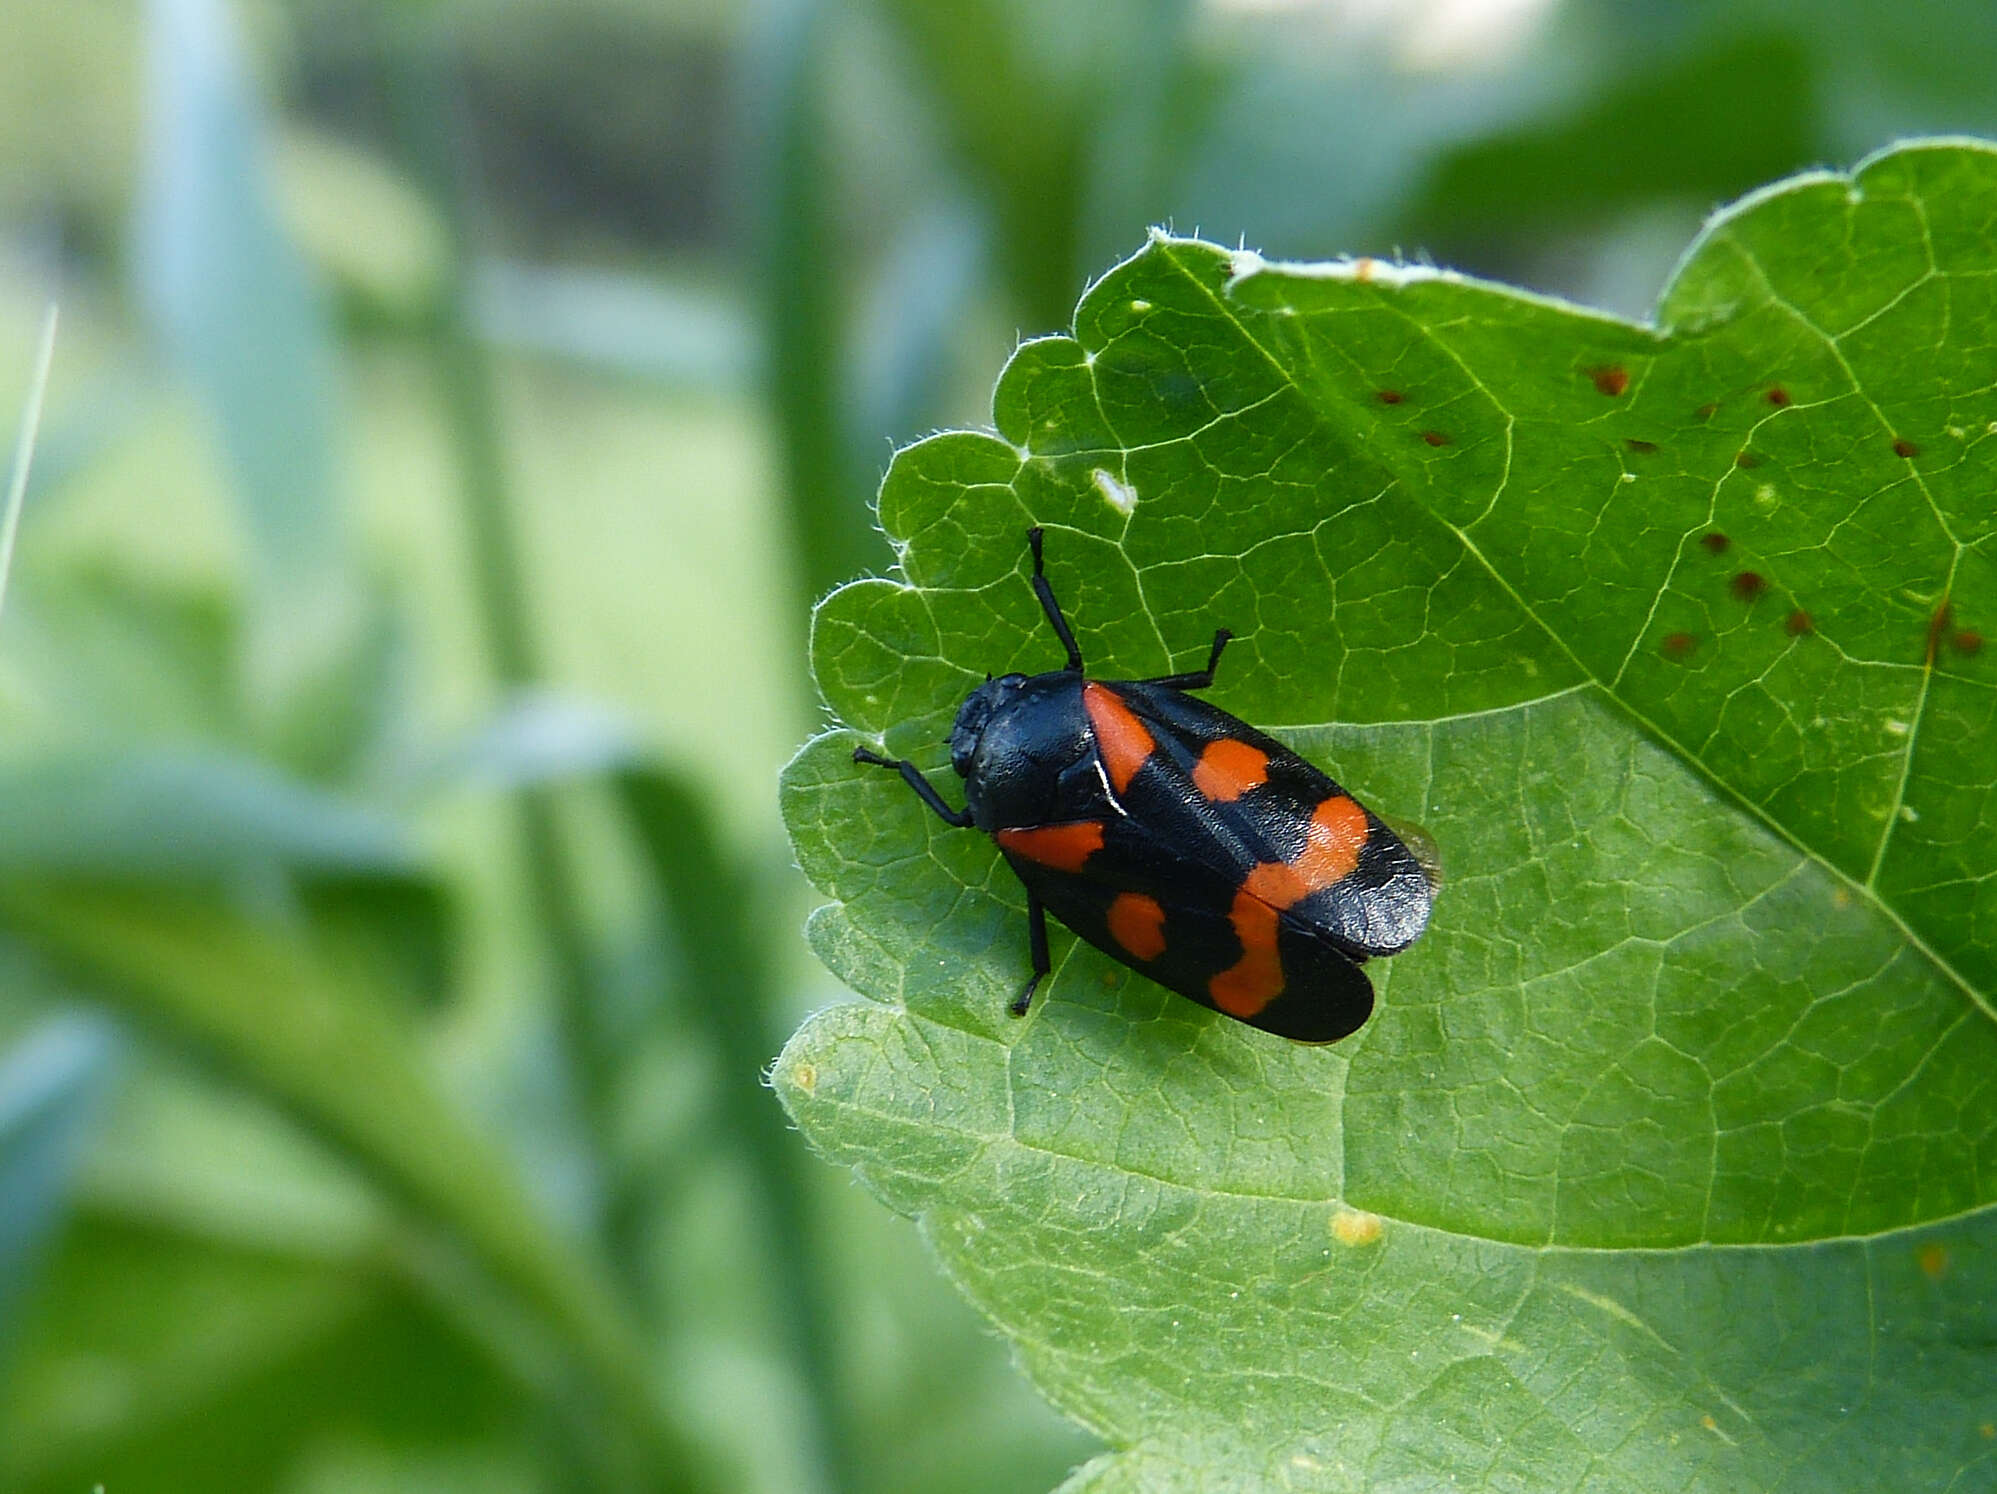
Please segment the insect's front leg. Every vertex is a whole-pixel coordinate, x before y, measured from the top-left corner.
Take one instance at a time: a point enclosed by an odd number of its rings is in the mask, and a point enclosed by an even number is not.
[[[1025,1015],[1038,985],[1051,970],[1044,906],[1036,895],[1028,890],[1029,940],[1033,974],[1024,987],[1009,1005],[1010,1012],[1016,1017]]]
[[[898,772],[911,789],[947,824],[955,828],[968,828],[974,823],[969,808],[958,810],[951,809],[928,779],[910,761],[886,759],[863,747],[856,747],[853,754],[854,763],[878,766]]]

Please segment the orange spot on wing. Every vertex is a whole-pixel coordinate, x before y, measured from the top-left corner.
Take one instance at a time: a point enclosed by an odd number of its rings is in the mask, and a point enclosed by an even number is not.
[[[1269,862],[1252,867],[1241,884],[1240,891],[1279,911],[1286,909],[1304,897],[1309,890],[1297,867],[1289,863]]]
[[[1335,884],[1353,871],[1368,834],[1368,824],[1365,813],[1355,801],[1345,795],[1332,795],[1318,805],[1308,827],[1305,847],[1293,863],[1308,893]]]
[[[997,830],[995,837],[1002,850],[1058,871],[1079,872],[1090,856],[1103,846],[1105,832],[1101,822],[1082,821],[1033,828]]]
[[[1155,959],[1167,947],[1163,930],[1164,910],[1156,900],[1144,894],[1126,892],[1118,895],[1111,904],[1107,916],[1108,929],[1115,942],[1136,959],[1146,962]]]
[[[1211,743],[1203,751],[1194,767],[1192,777],[1196,788],[1212,802],[1230,802],[1267,781],[1268,755],[1250,744],[1234,739],[1222,739]]]
[[[1135,774],[1155,749],[1155,742],[1148,730],[1115,693],[1101,684],[1090,682],[1084,686],[1084,705],[1091,722],[1104,766],[1116,791],[1124,793]]]
[[[1236,964],[1210,978],[1208,990],[1217,1008],[1235,1018],[1251,1018],[1264,1009],[1284,988],[1284,978],[1277,947],[1278,911],[1245,888],[1234,897],[1230,918],[1244,952]]]
[[[1238,961],[1209,980],[1209,992],[1219,1010],[1242,1019],[1255,1016],[1284,990],[1285,980],[1277,948],[1277,930],[1281,913],[1316,891],[1333,884],[1353,871],[1369,830],[1365,812],[1350,797],[1335,794],[1320,803],[1309,822],[1305,846],[1293,862],[1264,862],[1250,868],[1233,900],[1230,919],[1243,951]]]

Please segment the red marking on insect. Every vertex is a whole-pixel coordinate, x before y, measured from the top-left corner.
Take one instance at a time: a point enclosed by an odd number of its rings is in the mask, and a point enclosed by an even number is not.
[[[1768,582],[1760,573],[1750,570],[1744,570],[1735,575],[1730,584],[1733,595],[1738,599],[1744,602],[1752,603],[1765,593],[1768,588]]]
[[[1392,389],[1383,389],[1378,391],[1376,397],[1382,404],[1391,405],[1399,405],[1405,397],[1402,392]]]
[[[1421,438],[1432,447],[1440,447],[1450,444],[1450,438],[1443,433],[1433,430],[1429,430],[1421,432]]]
[[[1735,457],[1735,466],[1744,469],[1751,469],[1757,467],[1761,464],[1761,458],[1749,450],[1742,449]]]
[[[1155,741],[1144,725],[1111,690],[1099,683],[1089,682],[1083,688],[1084,705],[1091,722],[1101,758],[1114,788],[1119,792],[1126,792],[1132,779],[1155,749]]]
[[[1244,887],[1234,895],[1229,918],[1243,952],[1237,963],[1212,976],[1207,987],[1218,1010],[1246,1020],[1263,1010],[1284,988],[1285,980],[1277,948],[1279,911]]]
[[[1059,871],[1079,872],[1092,854],[1103,847],[1106,827],[1099,821],[1078,821],[1050,826],[1000,829],[994,837],[1003,849],[1024,859]]]
[[[1661,646],[1663,655],[1667,658],[1676,661],[1686,659],[1696,649],[1697,640],[1692,634],[1685,632],[1674,632],[1664,639]]]
[[[1953,647],[1959,652],[1965,655],[1974,655],[1981,651],[1984,641],[1982,635],[1977,631],[1969,629],[1962,629],[1955,632],[1950,640]]]
[[[1142,893],[1126,892],[1117,895],[1107,912],[1107,926],[1112,938],[1135,958],[1144,961],[1154,960],[1167,947],[1163,929],[1165,915],[1162,906],[1154,899]]]
[[[1904,459],[1910,459],[1918,455],[1920,448],[1913,442],[1904,438],[1896,438],[1892,448],[1896,455]]]
[[[1208,744],[1193,768],[1192,776],[1195,787],[1212,802],[1232,802],[1251,789],[1262,785],[1267,779],[1268,755],[1247,743],[1232,738],[1224,738]]]
[[[1350,797],[1335,794],[1319,803],[1307,828],[1305,846],[1294,862],[1308,892],[1331,886],[1351,873],[1369,833],[1365,811]]]
[[[1791,397],[1787,389],[1779,385],[1768,389],[1765,395],[1766,401],[1771,405],[1779,408],[1788,406],[1791,402]]]
[[[1791,611],[1785,620],[1785,628],[1791,637],[1798,637],[1813,632],[1813,620],[1808,612],[1800,608]]]
[[[1588,370],[1589,376],[1598,392],[1609,397],[1621,396],[1627,389],[1631,378],[1626,369],[1619,365],[1609,365]]]
[[[1710,553],[1716,556],[1726,553],[1732,543],[1728,535],[1720,532],[1710,532],[1702,536],[1700,543]]]
[[[1628,450],[1635,454],[1644,455],[1654,454],[1660,449],[1656,443],[1638,438],[1626,438],[1625,444]]]

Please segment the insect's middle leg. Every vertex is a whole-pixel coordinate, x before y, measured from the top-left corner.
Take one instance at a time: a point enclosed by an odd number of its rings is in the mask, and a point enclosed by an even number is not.
[[[1036,895],[1028,891],[1029,942],[1033,971],[1031,978],[1010,1004],[1009,1009],[1014,1016],[1025,1016],[1038,985],[1050,972],[1051,968],[1044,906]]]
[[[1140,682],[1149,685],[1184,690],[1206,689],[1212,685],[1215,672],[1223,652],[1232,635],[1226,628],[1216,629],[1207,665],[1200,671],[1150,679]]]

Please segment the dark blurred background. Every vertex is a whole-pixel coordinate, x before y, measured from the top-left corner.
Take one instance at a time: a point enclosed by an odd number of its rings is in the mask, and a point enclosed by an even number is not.
[[[799,1014],[840,994],[804,950],[808,907],[775,816],[776,769],[822,718],[803,663],[809,603],[840,580],[889,565],[868,504],[892,448],[939,426],[976,423],[1015,339],[1062,328],[1082,288],[1160,223],[1282,257],[1415,254],[1640,317],[1707,211],[1786,171],[1851,161],[1903,133],[1997,130],[1997,7],[1865,0],[1098,0],[0,0],[0,412],[23,407],[44,304],[61,302],[61,338],[0,639],[0,1488],[11,1490],[1042,1490],[1097,1446],[1043,1408],[927,1260],[917,1233],[803,1151],[760,1078]]]

